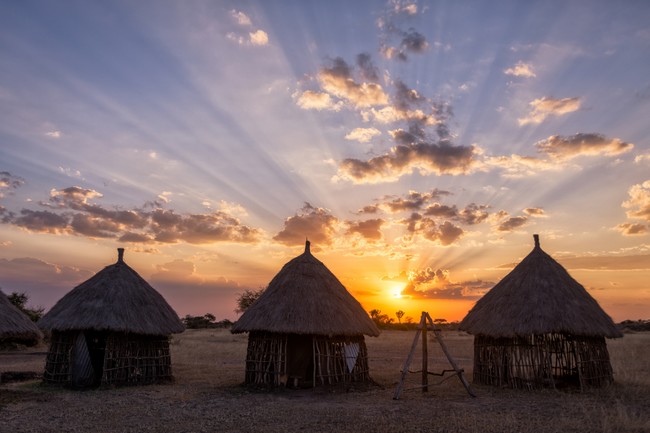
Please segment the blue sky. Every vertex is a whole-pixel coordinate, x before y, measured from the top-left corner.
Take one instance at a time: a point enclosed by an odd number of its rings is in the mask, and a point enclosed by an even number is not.
[[[637,318],[650,309],[650,290],[645,281],[650,261],[650,6],[646,1],[557,1],[305,2],[149,1],[127,2],[19,1],[0,4],[0,286],[5,291],[29,291],[33,302],[47,307],[72,287],[113,261],[116,246],[127,247],[127,261],[165,295],[180,314],[208,312],[231,317],[236,294],[246,288],[264,286],[287,260],[300,253],[306,237],[312,240],[316,253],[368,308],[428,310],[457,319],[532,247],[532,233],[540,233],[543,247],[569,269],[616,319]]]

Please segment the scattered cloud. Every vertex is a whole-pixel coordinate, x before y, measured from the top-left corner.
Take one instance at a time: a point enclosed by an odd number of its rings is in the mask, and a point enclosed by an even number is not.
[[[473,281],[455,282],[451,280],[449,270],[428,268],[408,272],[408,283],[402,291],[401,295],[407,297],[418,299],[472,300],[478,299],[492,287],[495,283],[488,281],[477,280]]]
[[[24,179],[18,176],[13,175],[6,171],[0,171],[0,198],[4,198],[6,194],[13,194],[13,191],[24,185],[25,181]]]
[[[330,245],[333,241],[333,237],[336,231],[339,220],[331,214],[329,210],[321,208],[317,208],[306,202],[302,209],[293,216],[287,218],[284,222],[284,228],[277,234],[273,238],[275,241],[288,246],[295,245],[302,245],[308,239],[319,245]]]
[[[265,31],[261,30],[257,30],[257,31],[249,33],[250,41],[251,45],[262,46],[267,45],[269,41],[268,35]]]
[[[544,153],[557,160],[567,160],[578,156],[587,155],[600,155],[611,156],[621,154],[631,150],[634,146],[633,144],[624,142],[617,138],[609,138],[601,134],[593,133],[578,133],[568,137],[556,135],[540,141],[535,144],[539,151]]]
[[[511,232],[525,225],[528,221],[528,217],[524,216],[510,216],[498,224],[497,230],[500,232]]]
[[[505,69],[504,72],[506,75],[510,75],[518,77],[524,77],[529,78],[536,77],[531,64],[522,62],[518,62],[512,67]]]
[[[416,237],[420,237],[426,240],[437,243],[443,246],[448,246],[453,244],[460,240],[465,233],[463,229],[449,221],[445,221],[440,224],[433,219],[422,215],[416,212],[411,214],[408,218],[399,221],[400,224],[404,225],[408,233],[407,240],[412,240]]]
[[[615,229],[619,231],[626,236],[634,236],[645,235],[650,232],[650,228],[648,225],[639,223],[623,223],[616,226]]]
[[[356,128],[345,136],[345,139],[353,141],[357,141],[363,143],[369,142],[371,140],[376,136],[381,135],[381,131],[375,128]]]
[[[249,17],[244,13],[240,11],[235,10],[231,10],[230,13],[231,16],[239,25],[244,26],[250,26],[253,24],[252,23]]]
[[[52,130],[54,131],[49,131],[45,133],[46,136],[51,138],[58,139],[62,136],[62,135],[61,131],[57,130]]]
[[[526,214],[532,217],[546,217],[545,211],[541,208],[526,208],[522,211]]]
[[[140,208],[126,210],[106,208],[92,201],[102,198],[102,194],[95,190],[75,186],[57,190],[52,188],[49,200],[38,204],[48,209],[42,210],[23,209],[16,214],[12,213],[3,216],[2,222],[16,226],[31,232],[84,236],[92,238],[113,238],[126,242],[149,243],[168,243],[185,242],[194,244],[221,242],[254,243],[258,241],[261,234],[259,230],[242,224],[239,220],[227,212],[219,211],[203,214],[178,214],[171,210],[162,209],[159,203],[151,203]],[[229,204],[230,208],[234,210],[234,204]],[[144,207],[153,207],[145,211]]]
[[[646,153],[646,154],[637,155],[634,160],[635,163],[650,163],[650,153]]]
[[[346,234],[351,235],[356,233],[360,235],[367,240],[374,241],[382,240],[383,236],[381,230],[382,225],[386,222],[382,219],[370,219],[363,221],[347,221],[346,224],[348,227]]]
[[[626,213],[628,218],[635,219],[641,219],[650,222],[650,180],[647,180],[640,184],[636,184],[629,188],[628,193],[629,199],[622,203],[623,208],[628,209]]]
[[[347,101],[356,107],[369,107],[379,105],[384,105],[388,103],[388,96],[384,91],[380,84],[373,82],[356,82],[353,76],[353,69],[342,58],[338,57],[332,61],[332,65],[321,69],[318,74],[317,78],[323,90],[336,97]]]
[[[549,116],[559,116],[573,112],[579,109],[581,105],[579,97],[570,98],[556,99],[548,97],[544,97],[536,99],[529,103],[532,109],[528,116],[523,118],[519,118],[518,121],[519,125],[534,124],[538,124],[542,122]]]
[[[301,108],[307,110],[312,109],[319,110],[324,110],[339,111],[343,105],[342,101],[335,102],[328,93],[318,92],[307,90],[296,96],[296,104]]]
[[[412,173],[416,170],[422,175],[434,174],[439,175],[457,175],[470,173],[476,164],[475,155],[477,149],[473,146],[455,146],[446,142],[434,143],[421,142],[412,144],[402,144],[391,149],[389,153],[365,161],[352,158],[344,159],[340,164],[336,180],[340,179],[347,180],[357,184],[370,183],[395,182],[401,177]]]

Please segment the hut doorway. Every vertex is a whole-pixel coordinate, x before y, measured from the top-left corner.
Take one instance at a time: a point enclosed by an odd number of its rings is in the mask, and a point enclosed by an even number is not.
[[[313,356],[313,336],[309,335],[289,334],[287,337],[287,362],[286,366],[287,386],[300,387],[309,387],[313,386],[314,367]]]
[[[106,332],[94,331],[85,331],[85,337],[91,364],[94,372],[93,379],[93,386],[99,386],[102,380],[107,337]]]

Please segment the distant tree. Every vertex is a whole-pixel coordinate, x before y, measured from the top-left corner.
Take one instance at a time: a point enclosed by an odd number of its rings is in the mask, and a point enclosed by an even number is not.
[[[236,301],[238,307],[234,310],[238,314],[242,314],[263,294],[267,287],[261,287],[256,290],[251,289],[247,289],[242,293],[240,293]]]
[[[27,303],[29,299],[28,295],[24,293],[12,292],[8,297],[9,301],[15,306],[29,317],[33,322],[37,322],[43,315],[44,311],[43,307],[39,306],[35,308],[31,308],[27,307]]]
[[[370,316],[371,318],[376,324],[379,327],[385,328],[387,324],[388,325],[394,322],[395,321],[386,314],[381,314],[381,310],[375,309],[369,311]]]
[[[215,322],[216,318],[212,313],[207,313],[202,316],[192,316],[188,314],[183,318],[181,320],[187,329],[192,329],[213,328],[218,326]]]
[[[414,321],[413,317],[409,316],[408,315],[405,319],[405,323],[410,324],[412,324]]]
[[[401,310],[398,310],[395,314],[398,320],[398,323],[401,324],[401,320],[405,313]]]

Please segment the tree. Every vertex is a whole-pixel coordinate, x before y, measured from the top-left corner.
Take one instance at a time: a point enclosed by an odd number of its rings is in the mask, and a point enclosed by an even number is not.
[[[401,324],[401,320],[405,313],[401,310],[398,310],[395,314],[398,320],[398,323]]]
[[[212,313],[207,313],[202,316],[195,316],[187,315],[181,319],[187,329],[213,328],[218,326],[215,323],[216,318]]]
[[[29,299],[28,295],[24,293],[12,292],[8,297],[9,301],[15,306],[29,317],[33,322],[37,322],[43,315],[44,311],[43,307],[39,306],[35,308],[31,308],[27,307],[27,303]]]
[[[375,309],[369,311],[370,316],[373,321],[375,322],[378,327],[385,327],[385,325],[388,325],[395,321],[386,314],[381,314],[381,310]]]
[[[261,287],[256,290],[251,289],[247,289],[242,293],[240,293],[236,300],[237,304],[237,308],[235,310],[236,313],[241,314],[245,312],[264,292],[266,289],[266,287]]]

